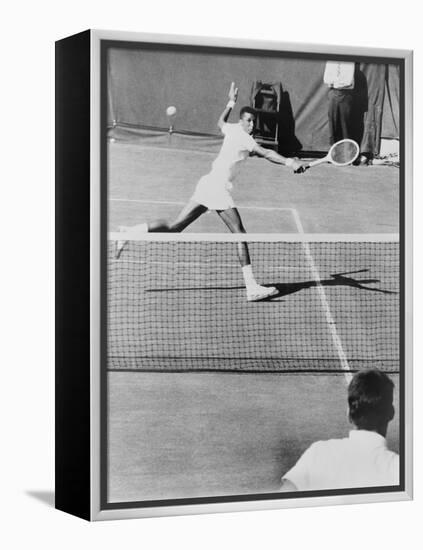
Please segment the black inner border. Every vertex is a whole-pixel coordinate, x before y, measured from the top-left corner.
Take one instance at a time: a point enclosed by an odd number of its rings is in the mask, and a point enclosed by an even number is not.
[[[306,497],[339,496],[357,494],[373,494],[404,491],[405,487],[405,368],[405,240],[407,236],[405,232],[405,149],[410,144],[405,144],[405,59],[401,57],[393,57],[335,54],[324,53],[324,45],[321,53],[287,52],[280,50],[259,50],[251,48],[242,48],[154,43],[112,40],[100,40],[100,89],[101,112],[100,144],[101,218],[100,222],[101,234],[100,256],[101,272],[100,278],[101,302],[101,311],[100,332],[101,338],[100,409],[100,510],[111,510],[204,504],[296,499]],[[400,66],[400,196],[399,204],[400,234],[400,260],[401,270],[400,293],[400,408],[400,482],[399,486],[335,490],[284,493],[282,498],[281,493],[248,494],[217,497],[203,497],[123,502],[114,503],[108,502],[108,407],[107,358],[107,247],[108,207],[107,136],[107,63],[108,51],[111,47],[126,49],[169,51],[257,56],[302,59],[311,59],[340,60],[371,63],[395,64]]]

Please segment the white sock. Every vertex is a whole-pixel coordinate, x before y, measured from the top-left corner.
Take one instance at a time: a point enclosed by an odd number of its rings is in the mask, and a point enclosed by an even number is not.
[[[244,279],[247,289],[254,286],[257,286],[257,283],[254,277],[251,264],[250,264],[243,266],[242,269]]]

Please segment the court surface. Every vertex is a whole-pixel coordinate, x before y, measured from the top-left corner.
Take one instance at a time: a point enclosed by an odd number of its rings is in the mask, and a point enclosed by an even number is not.
[[[346,381],[344,375],[324,375],[270,374],[109,372],[109,501],[113,502],[276,492],[280,485],[280,478],[296,461],[304,450],[315,440],[347,436],[349,428],[346,413]],[[398,415],[388,430],[388,444],[392,450],[398,451]],[[398,395],[398,375],[393,377]]]
[[[125,371],[113,370],[108,373],[108,501],[113,502],[274,492],[278,490],[280,478],[295,462],[306,448],[315,440],[346,436],[349,428],[346,416],[346,389],[350,373],[226,372],[144,372],[132,369]],[[249,233],[396,233],[398,229],[399,170],[382,166],[336,168],[326,165],[300,175],[261,159],[250,158],[244,165],[233,194]],[[390,342],[396,336],[382,325],[392,314],[390,302],[398,299],[397,290],[386,286],[383,273],[377,273],[368,258],[360,268],[369,270],[353,276],[353,283],[333,279],[333,269],[315,265],[323,281],[323,293],[310,282],[309,272],[259,272],[265,284],[280,284],[280,292],[275,301],[253,305],[254,315],[247,311],[240,331],[247,331],[253,321],[276,355],[281,351],[275,336],[278,317],[302,321],[286,333],[284,345],[293,348],[322,340],[335,349],[335,361],[342,362],[325,308],[334,316],[342,343],[348,342],[349,322],[361,322],[360,334],[386,331]],[[118,142],[109,144],[109,231],[115,231],[119,225],[130,225],[176,215],[192,194],[196,181],[209,170],[214,153],[177,148]],[[183,299],[205,308],[217,285],[201,278],[194,280],[191,290],[177,282],[177,308],[180,312]],[[153,275],[149,279],[148,308],[158,312],[162,319],[168,311],[169,281]],[[226,306],[219,314],[225,323],[234,307],[246,308],[241,281],[226,281]],[[187,232],[228,232],[214,212],[201,216]],[[187,314],[184,333],[193,339],[188,347],[192,350],[205,347],[208,354],[214,354],[206,342],[199,343],[195,333],[202,321]],[[387,433],[391,449],[399,451],[398,414]],[[358,343],[364,355],[371,355],[374,350],[371,338]],[[126,320],[134,336],[140,318]],[[365,299],[368,311],[359,320],[355,311],[361,308]],[[351,268],[345,255],[338,271]],[[312,315],[301,309],[305,303],[311,304]],[[348,307],[335,306],[348,296]],[[374,310],[379,316],[378,327],[374,328]],[[217,342],[218,353],[229,345]],[[124,288],[127,282],[117,280],[116,287]],[[397,397],[399,380],[393,373]],[[146,299],[144,290],[136,299]],[[135,356],[139,353],[135,336]],[[134,285],[139,291],[141,278]]]
[[[290,212],[297,212],[306,233],[394,233],[399,231],[399,169],[387,166],[350,166],[339,168],[329,165],[321,165],[303,174],[293,174],[291,170],[258,158],[249,158],[243,165],[233,191],[234,202],[239,206],[246,230],[251,233],[271,232],[286,233],[299,231]],[[178,214],[193,193],[197,180],[210,170],[215,154],[203,151],[173,149],[116,142],[109,145],[109,231],[116,231],[119,225],[129,225],[158,219],[171,219]],[[185,231],[191,232],[227,232],[226,228],[214,212],[202,216]]]

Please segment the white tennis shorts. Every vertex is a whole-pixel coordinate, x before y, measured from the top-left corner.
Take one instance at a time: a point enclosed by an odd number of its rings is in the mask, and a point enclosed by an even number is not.
[[[206,207],[210,210],[225,210],[229,208],[234,208],[235,204],[227,187],[232,187],[231,183],[226,181],[217,175],[212,173],[210,173],[200,179],[192,196],[191,200]]]

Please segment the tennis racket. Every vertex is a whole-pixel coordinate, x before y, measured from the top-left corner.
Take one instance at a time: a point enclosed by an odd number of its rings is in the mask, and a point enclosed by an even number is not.
[[[325,157],[310,162],[304,166],[304,169],[308,169],[315,166],[328,162],[336,166],[346,166],[353,163],[357,158],[359,154],[359,146],[353,139],[344,139],[333,144]]]

